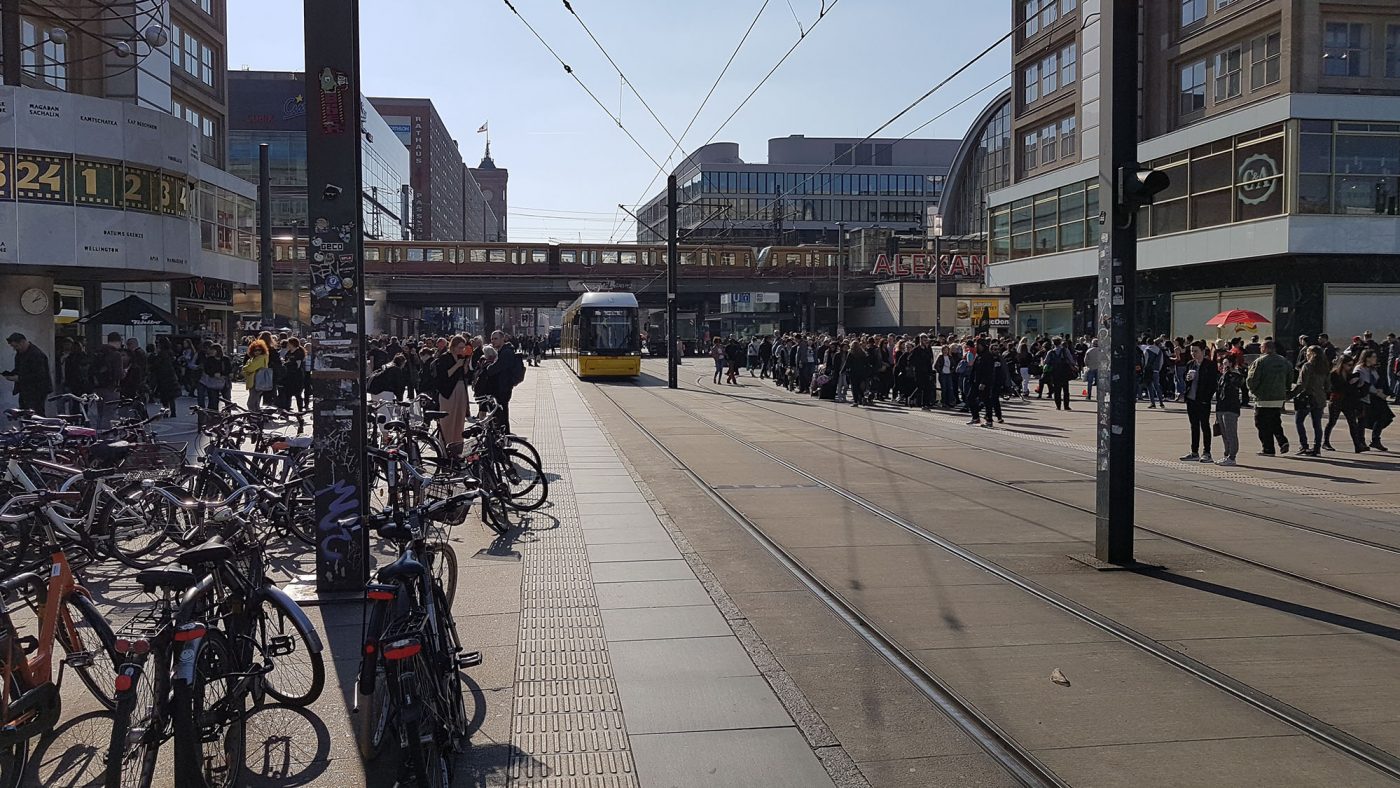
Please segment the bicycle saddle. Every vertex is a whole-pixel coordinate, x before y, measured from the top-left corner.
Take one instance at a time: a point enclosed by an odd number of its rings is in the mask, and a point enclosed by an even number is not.
[[[377,533],[384,539],[394,542],[408,542],[412,537],[412,531],[408,526],[397,524],[391,519],[378,526]]]
[[[406,552],[396,560],[378,571],[377,580],[382,583],[389,583],[402,578],[410,578],[423,575],[426,571],[426,567]]]
[[[132,445],[125,441],[116,441],[114,442],[94,445],[89,450],[89,458],[95,467],[109,467],[117,465],[129,455],[132,449]]]
[[[137,581],[147,593],[151,593],[157,588],[179,591],[195,585],[200,578],[188,569],[172,566],[146,569],[139,571],[136,576]]]
[[[386,429],[407,429],[407,423],[401,419],[395,419],[385,422],[383,426]]]
[[[224,562],[234,557],[234,551],[218,537],[214,537],[202,544],[181,553],[176,559],[179,563],[191,568]]]
[[[425,410],[423,413],[423,418],[427,421],[433,421],[445,418],[448,415],[446,411],[436,410]]]

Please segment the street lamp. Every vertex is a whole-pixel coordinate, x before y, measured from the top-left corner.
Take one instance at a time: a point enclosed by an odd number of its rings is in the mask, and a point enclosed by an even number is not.
[[[846,238],[844,221],[837,221],[838,233],[837,278],[837,336],[844,335],[844,278]]]
[[[943,218],[941,214],[931,214],[929,223],[928,231],[932,241],[933,253],[933,262],[935,277],[935,334],[941,335],[941,307],[942,303],[941,282],[941,244],[943,233]]]

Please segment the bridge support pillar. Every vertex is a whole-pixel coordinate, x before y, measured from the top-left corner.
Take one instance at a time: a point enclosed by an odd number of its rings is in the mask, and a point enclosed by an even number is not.
[[[366,305],[364,305],[366,329],[367,337],[385,333],[392,333],[384,318],[387,313],[387,290],[367,288],[365,292]]]
[[[481,333],[484,339],[488,339],[491,332],[497,329],[496,303],[484,301],[479,305]]]

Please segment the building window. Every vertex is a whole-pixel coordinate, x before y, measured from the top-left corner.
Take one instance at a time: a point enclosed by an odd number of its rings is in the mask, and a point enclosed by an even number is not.
[[[214,87],[214,77],[215,57],[213,49],[188,32],[183,30],[177,25],[172,24],[171,47],[171,62],[193,78],[210,87]]]
[[[213,52],[211,48],[201,45],[201,64],[200,77],[202,82],[207,85],[212,87],[214,83],[214,67]]]
[[[1069,14],[1075,10],[1077,6],[1077,0],[1061,0],[1061,15],[1064,16]]]
[[[1366,23],[1336,22],[1328,22],[1325,26],[1324,38],[1323,71],[1326,76],[1361,77],[1369,76],[1370,40],[1370,25]]]
[[[1040,20],[1040,28],[1047,29],[1057,20],[1059,15],[1057,0],[1043,0],[1041,5]]]
[[[1028,172],[1034,169],[1038,166],[1038,145],[1039,137],[1037,133],[1032,132],[1025,135],[1023,139],[1023,170]]]
[[[1389,78],[1400,78],[1400,25],[1387,25],[1386,44],[1386,56],[1385,75]]]
[[[1241,71],[1242,51],[1240,46],[1234,46],[1216,55],[1214,64],[1215,80],[1215,100],[1218,103],[1239,96],[1241,92]]]
[[[1058,55],[1053,53],[1042,60],[1040,69],[1041,73],[1042,90],[1041,91],[1043,96],[1048,96],[1054,93],[1058,88]]]
[[[1181,27],[1185,28],[1205,18],[1206,14],[1206,0],[1181,0]]]
[[[1032,64],[1027,66],[1024,72],[1024,86],[1025,104],[1028,106],[1035,102],[1040,97],[1039,88],[1039,64]]]
[[[194,5],[196,5],[207,14],[213,16],[212,0],[189,0]]]
[[[1077,152],[1077,121],[1074,116],[1070,116],[1060,121],[1060,138],[1061,158],[1067,158],[1074,156]]]
[[[1278,32],[1254,38],[1251,43],[1251,90],[1257,90],[1280,80],[1280,49],[1281,37]]]
[[[1040,0],[1026,0],[1023,5],[1024,32],[1025,38],[1029,39],[1038,33],[1040,28],[1039,21]]]
[[[1060,85],[1069,85],[1075,82],[1077,78],[1077,44],[1072,43],[1061,50],[1059,57],[1060,63]]]
[[[1205,106],[1205,88],[1206,62],[1202,60],[1183,66],[1180,71],[1179,112],[1180,116],[1187,116],[1203,110]]]
[[[1055,123],[1042,128],[1039,134],[1040,160],[1042,165],[1054,164],[1058,157],[1058,148],[1057,141],[1058,127]]]
[[[1218,10],[1222,9],[1238,1],[1236,0],[1216,0],[1215,6],[1217,11]]]
[[[21,19],[21,69],[28,74],[60,89],[66,89],[66,67],[67,55],[66,44],[53,41],[46,30],[42,33],[33,22],[27,19]]]

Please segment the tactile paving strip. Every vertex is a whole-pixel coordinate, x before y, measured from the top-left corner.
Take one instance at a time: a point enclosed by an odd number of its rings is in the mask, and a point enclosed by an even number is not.
[[[558,526],[533,533],[535,540],[516,544],[522,558],[521,618],[515,686],[511,757],[506,785],[539,788],[636,788],[638,784],[611,667],[579,517],[569,478],[562,434],[553,393],[557,385],[570,393],[574,390],[560,378],[566,372],[558,367],[537,384],[533,441],[551,478],[549,514]]]

